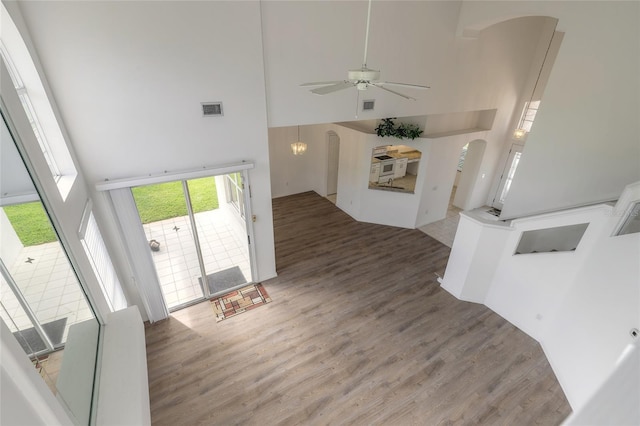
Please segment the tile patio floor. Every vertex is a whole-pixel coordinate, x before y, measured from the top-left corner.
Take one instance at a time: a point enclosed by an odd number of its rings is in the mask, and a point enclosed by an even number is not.
[[[66,317],[67,321],[62,342],[65,342],[69,327],[73,324],[92,318],[93,314],[59,243],[55,242],[23,248],[13,265],[8,266],[9,270],[36,316],[42,324]],[[144,225],[145,232],[149,239],[155,239],[161,243],[160,251],[152,253],[164,295],[170,309],[202,296],[198,279],[201,275],[188,217],[179,217]],[[239,224],[223,209],[195,214],[207,275],[238,265],[248,282],[252,281],[247,242],[239,235],[246,235]],[[0,278],[0,299],[5,309],[0,309],[0,315],[12,332],[31,328],[32,324],[5,281]]]
[[[199,281],[201,274],[190,221],[187,215],[143,225],[148,240],[154,239],[160,243],[160,250],[152,253],[162,290],[169,309],[202,297],[202,292]],[[211,274],[238,265],[248,283],[252,281],[246,234],[241,225],[224,208],[211,211],[196,213],[195,217],[206,273]]]
[[[7,265],[8,269],[40,323],[44,324],[58,319],[67,318],[62,342],[65,342],[69,327],[74,324],[94,317],[93,313],[89,307],[75,275],[61,246],[58,242],[24,247],[12,265]],[[32,324],[13,293],[4,279],[0,279],[0,299],[6,310],[0,308],[0,315],[12,332],[31,328]]]

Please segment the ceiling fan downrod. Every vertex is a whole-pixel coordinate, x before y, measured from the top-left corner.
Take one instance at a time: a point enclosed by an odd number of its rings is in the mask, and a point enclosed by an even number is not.
[[[365,37],[364,53],[362,70],[366,70],[367,68],[367,61],[368,41],[369,37],[370,21],[371,10],[372,4],[372,0],[369,0],[367,16],[366,30]]]

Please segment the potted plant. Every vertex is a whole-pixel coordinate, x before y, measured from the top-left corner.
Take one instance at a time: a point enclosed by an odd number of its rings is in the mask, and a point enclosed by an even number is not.
[[[396,126],[394,122],[395,118],[386,118],[381,120],[381,121],[375,129],[377,136],[382,137],[390,136],[391,137],[395,137],[401,139],[414,139],[420,137],[423,132],[416,124],[408,124],[402,123]]]

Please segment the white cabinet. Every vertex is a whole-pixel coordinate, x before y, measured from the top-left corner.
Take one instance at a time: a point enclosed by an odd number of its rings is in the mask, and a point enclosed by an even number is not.
[[[396,160],[394,171],[394,179],[401,178],[405,176],[407,171],[407,168],[408,158],[400,158]]]
[[[369,181],[372,182],[378,182],[380,171],[380,163],[372,163],[371,165],[370,172]]]

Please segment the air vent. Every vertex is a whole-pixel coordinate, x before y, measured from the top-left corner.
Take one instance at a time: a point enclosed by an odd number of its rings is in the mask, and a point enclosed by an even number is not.
[[[374,110],[374,108],[375,100],[364,100],[363,103],[363,111],[367,111]]]
[[[215,102],[211,103],[202,103],[202,107],[203,115],[204,117],[217,116],[222,116],[223,114],[222,103],[220,102]]]

